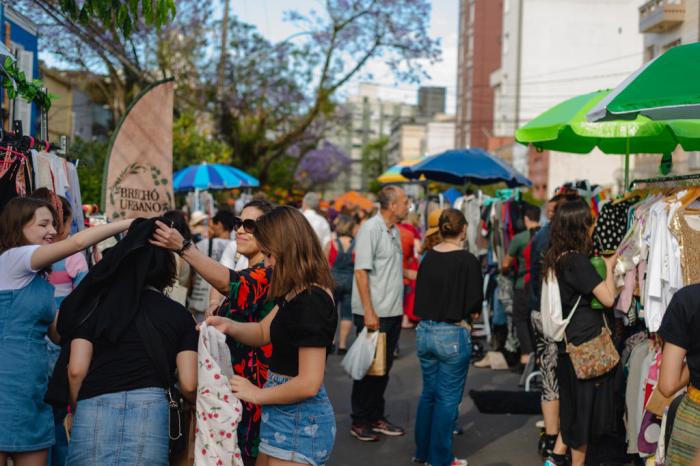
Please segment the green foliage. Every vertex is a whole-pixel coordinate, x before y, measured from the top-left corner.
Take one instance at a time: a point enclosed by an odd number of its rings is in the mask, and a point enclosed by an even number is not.
[[[69,160],[79,160],[77,168],[80,182],[82,201],[86,204],[100,204],[101,202],[103,177],[108,147],[108,142],[104,141],[85,141],[77,137],[69,147],[68,156]]]
[[[215,163],[229,163],[233,155],[231,147],[219,140],[213,138],[200,128],[204,125],[198,125],[197,119],[192,113],[185,113],[177,117],[173,125],[173,167],[175,171],[185,167],[202,162]]]
[[[388,150],[389,139],[386,135],[369,142],[362,148],[362,169],[363,177],[368,183],[367,189],[378,191],[380,189],[378,183],[373,183],[382,173],[388,169]]]
[[[51,106],[51,100],[56,97],[43,91],[43,83],[39,80],[28,81],[24,72],[20,70],[11,57],[5,57],[4,65],[0,66],[0,71],[9,79],[3,79],[0,75],[0,82],[2,82],[2,87],[7,91],[9,99],[13,99],[18,96],[29,102],[36,104],[41,109],[49,110]]]
[[[140,19],[148,26],[154,26],[158,29],[170,21],[176,15],[176,8],[174,0],[129,0],[125,1],[111,0],[84,0],[80,6],[78,0],[60,0],[59,5],[64,14],[83,25],[88,24],[91,17],[98,17],[106,27],[117,29],[127,38],[136,30]]]

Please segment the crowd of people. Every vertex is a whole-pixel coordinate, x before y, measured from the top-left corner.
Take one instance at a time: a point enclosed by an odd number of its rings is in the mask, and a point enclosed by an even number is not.
[[[489,261],[469,248],[470,225],[463,208],[433,208],[426,216],[425,232],[405,190],[391,185],[378,192],[375,212],[348,205],[334,212],[322,212],[320,195],[308,192],[300,207],[275,206],[262,198],[251,200],[237,212],[222,208],[211,217],[201,212],[168,211],[158,218],[127,220],[91,227],[70,236],[71,204],[46,189],[10,201],[0,214],[0,417],[0,465],[32,466],[169,464],[173,455],[173,405],[179,396],[194,406],[206,387],[198,386],[198,371],[210,369],[211,361],[201,359],[199,331],[206,325],[224,334],[230,360],[230,399],[224,394],[222,412],[195,412],[196,423],[236,418],[219,434],[238,445],[232,460],[237,465],[327,464],[337,435],[336,417],[323,382],[329,354],[346,355],[355,334],[366,330],[385,334],[385,370],[351,382],[351,436],[364,442],[405,435],[407,429],[388,420],[385,395],[402,330],[414,328],[422,382],[415,423],[413,462],[436,466],[467,466],[467,460],[454,457],[453,434],[460,431],[459,410],[473,354],[473,326],[480,318],[485,297],[484,275]],[[540,446],[548,466],[585,464],[588,445],[619,428],[616,388],[623,372],[619,364],[592,378],[582,378],[570,353],[609,332],[614,323],[607,316],[618,294],[613,272],[618,256],[604,255],[602,273],[591,260],[594,219],[590,206],[576,192],[564,191],[548,201],[544,217],[535,205],[524,208],[524,231],[514,236],[498,269],[513,286],[512,328],[520,350],[508,358],[516,371],[540,370],[544,427]],[[697,342],[698,285],[677,292],[658,331],[665,344],[658,387],[667,398],[690,384],[677,416],[687,421],[670,438],[667,464],[687,464],[673,458],[692,458],[700,441],[700,429],[689,428],[700,416],[700,348]],[[562,342],[549,333],[552,304],[539,298],[556,277],[564,326]],[[84,254],[89,247],[102,250],[100,254]],[[478,365],[497,356],[491,351]]]

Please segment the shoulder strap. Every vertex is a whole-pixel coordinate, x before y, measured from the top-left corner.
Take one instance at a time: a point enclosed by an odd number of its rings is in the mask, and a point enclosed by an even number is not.
[[[211,257],[212,255],[213,244],[213,240],[214,239],[210,238],[208,240],[208,257]]]
[[[574,315],[579,305],[583,295],[579,295],[579,296],[566,320],[565,330],[566,330],[566,329],[573,318]],[[564,338],[565,344],[569,345],[568,344],[568,341],[566,337],[566,331],[565,331],[564,332]]]

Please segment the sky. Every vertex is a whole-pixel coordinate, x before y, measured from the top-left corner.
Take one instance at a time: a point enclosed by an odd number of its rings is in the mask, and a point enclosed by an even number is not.
[[[421,82],[421,85],[447,87],[447,113],[454,114],[456,103],[456,75],[457,71],[459,0],[432,0],[432,11],[430,29],[431,37],[441,38],[442,50],[442,61],[426,67],[431,79]],[[293,9],[304,13],[313,8],[319,9],[320,0],[232,0],[233,11],[243,20],[256,26],[261,33],[273,41],[283,40],[298,31],[293,24],[286,23],[283,19],[284,12]],[[411,103],[417,102],[417,86],[395,82],[392,76],[380,61],[374,61],[367,65],[374,77],[374,82],[385,85],[386,97],[398,99]],[[352,92],[356,82],[346,87],[345,92]]]
[[[432,0],[432,13],[429,33],[432,37],[441,39],[442,60],[432,65],[426,64],[426,70],[431,78],[420,83],[425,86],[439,86],[447,88],[446,112],[454,115],[456,104],[456,82],[458,47],[458,22],[459,0]],[[319,9],[323,8],[321,0],[229,0],[235,14],[243,20],[256,26],[261,33],[273,42],[284,40],[299,30],[294,25],[284,21],[284,13],[292,9],[305,13],[312,9]],[[403,83],[396,83],[388,69],[379,59],[365,65],[374,77],[373,82],[383,85],[384,96],[389,99],[417,103],[417,86]],[[61,67],[62,61],[48,53],[40,53],[40,58],[50,66]],[[359,82],[355,81],[348,84],[340,93],[352,93]],[[215,0],[219,4],[215,9],[215,14],[221,17],[223,10],[221,0]]]

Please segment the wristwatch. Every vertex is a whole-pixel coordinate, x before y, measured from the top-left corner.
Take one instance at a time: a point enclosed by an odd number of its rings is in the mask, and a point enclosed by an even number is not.
[[[180,249],[175,251],[179,256],[183,256],[182,255],[188,248],[192,246],[193,243],[191,239],[189,239],[184,241]]]

